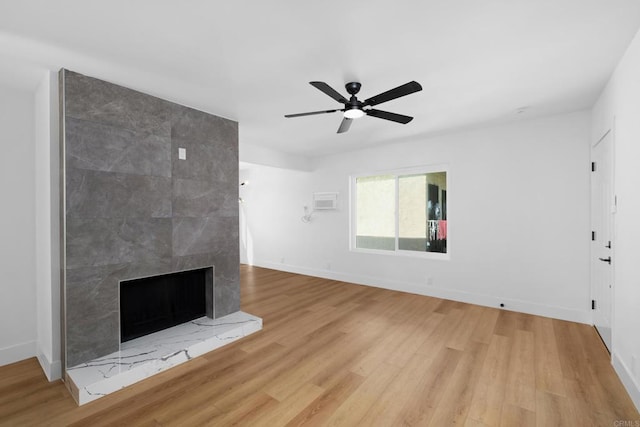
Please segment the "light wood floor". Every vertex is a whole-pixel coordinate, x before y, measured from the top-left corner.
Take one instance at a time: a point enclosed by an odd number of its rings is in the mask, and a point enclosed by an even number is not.
[[[609,357],[593,328],[585,325],[420,296],[245,266],[242,267],[242,310],[264,318],[264,331],[84,406],[77,407],[61,382],[47,383],[35,358],[0,368],[0,425],[81,425],[94,426],[113,425],[182,426],[217,425],[331,425],[362,426],[412,425],[515,426],[614,426],[617,420],[640,420],[639,415],[609,363]]]

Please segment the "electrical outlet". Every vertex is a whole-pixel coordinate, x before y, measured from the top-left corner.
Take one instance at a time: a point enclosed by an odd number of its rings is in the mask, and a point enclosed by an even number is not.
[[[425,277],[426,283],[429,286],[433,286],[433,277],[431,276],[427,276]]]
[[[331,262],[329,261],[328,260],[325,264],[326,271],[327,270],[331,270]]]
[[[283,264],[285,263],[285,259],[286,258],[282,257],[280,262]]]

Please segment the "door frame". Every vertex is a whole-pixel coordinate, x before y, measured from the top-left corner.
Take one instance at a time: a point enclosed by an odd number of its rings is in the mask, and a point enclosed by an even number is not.
[[[614,326],[615,300],[615,252],[616,248],[615,217],[615,210],[609,216],[610,223],[611,255],[612,262],[610,266],[611,270],[610,312],[609,325],[611,330],[610,345],[610,349],[606,344],[605,340],[600,336],[609,353],[612,354],[615,340]],[[590,157],[592,162],[596,160],[594,155],[596,148],[605,138],[610,137],[610,169],[609,173],[612,207],[616,205],[615,168],[615,116],[612,125],[590,146]],[[594,268],[597,262],[596,244],[604,243],[596,237],[595,243],[592,239],[590,246],[590,297],[593,302],[596,297],[596,278],[594,274]],[[590,173],[590,214],[591,218],[590,223],[592,231],[595,231],[594,222],[594,211],[597,207],[594,204],[593,198],[594,190],[594,176]],[[600,334],[596,324],[595,313],[593,313],[592,322],[597,333]]]

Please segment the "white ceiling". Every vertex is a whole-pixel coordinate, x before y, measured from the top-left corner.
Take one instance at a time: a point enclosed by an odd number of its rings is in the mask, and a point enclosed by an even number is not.
[[[592,105],[640,25],[640,0],[519,0],[327,1],[273,0],[269,1],[163,0],[120,0],[98,1],[76,0],[3,0],[0,4],[0,84],[33,89],[45,69],[68,68],[239,121],[241,142],[269,147],[294,154],[314,156],[432,135],[457,129],[583,109]],[[368,116],[356,121],[347,134],[335,134],[341,120],[340,113],[291,119],[284,118],[283,114],[336,108],[340,105],[307,83],[313,80],[324,81],[344,94],[344,82],[362,81],[361,100],[414,79],[423,84],[423,91],[375,107],[416,117],[406,126]],[[527,106],[525,113],[517,114],[518,108]]]

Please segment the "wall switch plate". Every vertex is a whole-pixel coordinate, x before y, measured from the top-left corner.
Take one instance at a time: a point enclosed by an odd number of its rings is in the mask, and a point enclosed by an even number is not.
[[[186,148],[178,148],[178,158],[181,160],[186,160]]]

